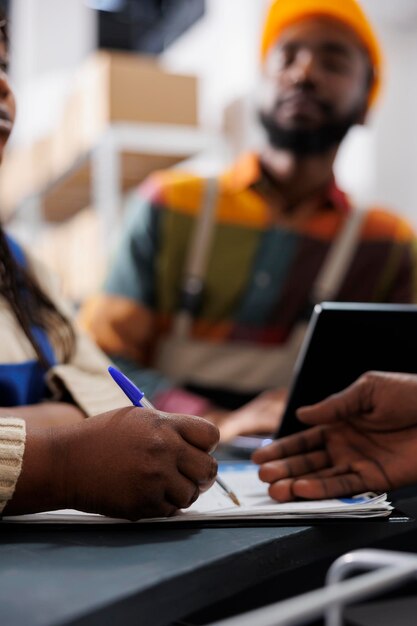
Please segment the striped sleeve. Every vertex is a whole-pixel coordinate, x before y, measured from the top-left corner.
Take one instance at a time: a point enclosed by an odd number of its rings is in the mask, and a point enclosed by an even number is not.
[[[8,417],[4,418],[0,418],[0,514],[13,495],[22,467],[26,435],[25,421],[17,418]]]

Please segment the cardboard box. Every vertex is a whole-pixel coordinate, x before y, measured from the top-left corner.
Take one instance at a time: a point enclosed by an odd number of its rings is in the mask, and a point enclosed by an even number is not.
[[[136,121],[172,124],[197,125],[197,79],[192,76],[187,76],[169,73],[165,72],[152,58],[118,53],[111,53],[100,52],[93,61],[92,66],[99,65],[101,69],[100,76],[105,75],[105,83],[103,87],[107,90],[109,106],[107,112],[108,120],[112,122],[123,121]]]
[[[72,170],[55,184],[51,185],[43,195],[42,202],[42,210],[44,218],[50,222],[60,222],[69,218],[91,203],[91,192],[92,178],[91,163],[88,159]],[[121,188],[124,192],[137,185],[154,171],[169,168],[179,161],[182,157],[133,153],[122,153],[121,158]]]
[[[76,212],[91,202],[91,168],[88,161],[89,155],[109,125],[119,122],[132,123],[148,123],[196,126],[198,121],[197,88],[197,77],[166,73],[153,58],[130,53],[100,51],[91,55],[77,72],[58,127],[50,136],[28,148],[17,150],[6,155],[5,162],[0,170],[0,203],[3,216],[10,214],[27,196],[42,193],[47,219],[62,220]],[[139,183],[150,171],[174,164],[184,157],[177,155],[122,155],[122,187],[126,188]]]
[[[57,169],[65,169],[81,155],[91,149],[109,124],[120,122],[131,123],[151,123],[196,126],[198,122],[197,89],[197,77],[168,73],[152,58],[130,53],[100,51],[92,55],[82,66],[75,79],[73,89],[66,104],[60,125],[55,134],[54,141],[54,162]]]

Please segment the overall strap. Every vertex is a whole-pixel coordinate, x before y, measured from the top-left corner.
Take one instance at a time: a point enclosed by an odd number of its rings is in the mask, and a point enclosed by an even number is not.
[[[204,283],[213,235],[219,184],[217,178],[211,177],[206,179],[200,211],[196,219],[185,267],[181,288],[180,309],[176,317],[174,325],[174,334],[183,337],[188,336],[192,322],[200,307],[203,294]]]
[[[314,304],[324,301],[329,301],[334,300],[340,288],[349,268],[356,250],[365,214],[364,210],[354,210],[348,217],[340,233],[332,244],[314,284],[311,296]]]

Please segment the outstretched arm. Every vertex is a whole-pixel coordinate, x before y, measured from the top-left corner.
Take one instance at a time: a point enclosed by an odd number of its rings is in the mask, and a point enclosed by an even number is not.
[[[252,459],[260,465],[260,478],[270,484],[269,494],[280,502],[301,498],[333,498],[369,490],[384,491],[417,482],[417,376],[372,372],[366,374],[347,389],[311,407],[298,410],[300,420],[312,426],[309,430],[277,441],[255,453]]]

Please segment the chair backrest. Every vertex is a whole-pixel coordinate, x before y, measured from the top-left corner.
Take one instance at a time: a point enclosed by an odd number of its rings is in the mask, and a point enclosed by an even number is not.
[[[339,557],[328,571],[325,588],[317,590],[241,615],[213,623],[209,626],[300,626],[324,615],[326,619],[326,626],[342,626],[342,610],[348,603],[360,601],[393,588],[409,580],[417,577],[417,558],[416,554],[379,550],[358,550]],[[350,575],[355,571],[367,572],[345,581],[346,576]]]

